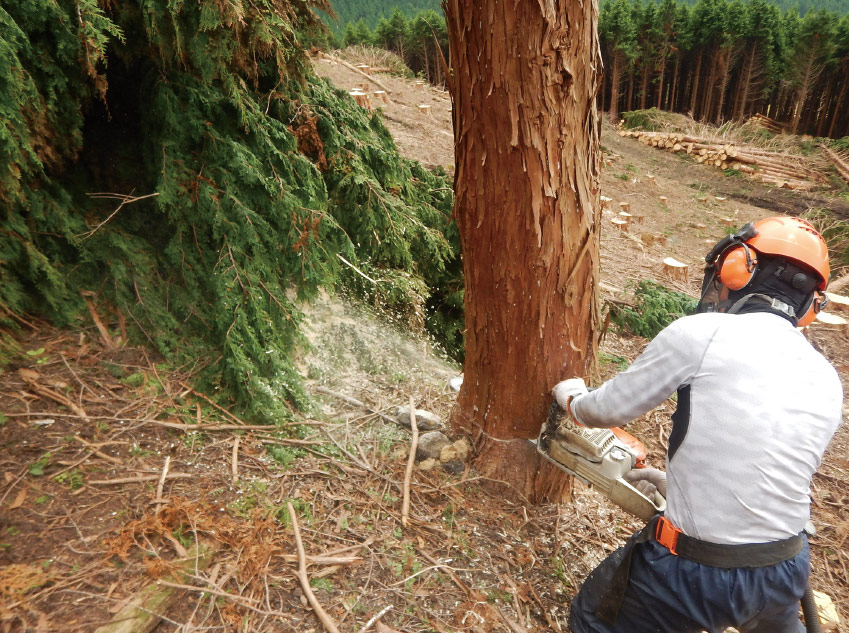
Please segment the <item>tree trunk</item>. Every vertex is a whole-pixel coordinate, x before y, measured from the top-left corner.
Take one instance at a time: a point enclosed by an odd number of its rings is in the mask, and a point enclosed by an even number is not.
[[[791,134],[797,134],[803,110],[809,94],[811,86],[813,82],[815,54],[813,47],[809,54],[798,90],[797,90],[791,122]]]
[[[597,297],[600,222],[599,187],[599,120],[595,102],[601,59],[597,35],[598,3],[549,0],[544,2],[484,3],[467,0],[443,1],[454,65],[452,87],[456,166],[455,181],[455,214],[460,234],[465,279],[466,349],[464,380],[451,423],[473,436],[477,453],[475,466],[486,478],[499,481],[531,502],[564,500],[570,479],[540,458],[526,439],[536,437],[552,400],[550,389],[562,378],[585,375],[594,366],[600,313]]]
[[[659,110],[663,108],[663,101],[665,72],[667,63],[666,56],[662,55],[660,64],[658,86],[656,104],[656,106]]]
[[[696,116],[696,108],[699,89],[700,77],[703,53],[703,49],[700,48],[696,58],[694,73],[695,73],[691,89],[690,98],[690,114],[695,120]]]
[[[704,91],[704,98],[702,105],[700,116],[696,117],[700,120],[710,122],[714,95],[716,85],[715,80],[717,70],[718,54],[718,47],[713,45],[707,60],[709,71]]]
[[[738,83],[738,88],[733,110],[732,119],[739,122],[745,118],[749,99],[749,95],[753,78],[753,74],[755,55],[755,49],[757,45],[754,41],[748,49]]]
[[[613,53],[613,66],[611,74],[611,89],[609,111],[608,109],[610,124],[617,125],[619,117],[619,105],[623,56],[621,52],[616,49]]]
[[[828,107],[832,98],[832,82],[827,82],[825,93],[822,97],[820,102],[820,106],[815,114],[816,131],[815,136],[822,137],[823,133],[823,129],[828,116]]]
[[[847,86],[848,81],[844,79],[841,84],[841,88],[835,104],[833,114],[827,135],[829,138],[833,138],[836,123],[842,110],[841,107]]]
[[[634,82],[634,76],[633,61],[629,72],[628,83],[628,87],[626,103],[626,111],[631,112],[633,109],[633,104]]]
[[[681,55],[680,51],[676,52],[675,61],[673,72],[672,85],[670,92],[670,98],[667,107],[668,111],[677,112],[678,102],[677,91],[678,93],[678,84],[680,69]]]
[[[645,110],[647,105],[648,91],[649,81],[650,75],[648,62],[646,59],[641,70],[641,85],[640,89],[641,93],[640,98],[640,109]]]

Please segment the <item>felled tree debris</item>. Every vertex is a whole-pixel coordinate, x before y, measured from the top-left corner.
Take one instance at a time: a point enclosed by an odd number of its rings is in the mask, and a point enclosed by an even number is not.
[[[671,133],[624,129],[619,132],[621,136],[634,138],[648,145],[674,152],[683,152],[694,157],[697,162],[717,167],[724,170],[733,169],[766,183],[772,184],[778,187],[796,190],[811,190],[816,186],[827,182],[823,172],[801,166],[799,157],[780,152],[775,152],[754,147],[731,144],[716,143],[706,139],[681,133]]]

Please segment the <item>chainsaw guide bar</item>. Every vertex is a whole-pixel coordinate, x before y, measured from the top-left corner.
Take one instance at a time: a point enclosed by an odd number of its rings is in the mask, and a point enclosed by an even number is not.
[[[584,427],[577,424],[555,402],[537,440],[533,443],[539,452],[546,460],[600,492],[614,503],[638,518],[647,521],[656,514],[665,510],[666,500],[656,491],[649,499],[624,479],[624,475],[637,465],[637,456],[633,449],[624,443],[609,429]]]

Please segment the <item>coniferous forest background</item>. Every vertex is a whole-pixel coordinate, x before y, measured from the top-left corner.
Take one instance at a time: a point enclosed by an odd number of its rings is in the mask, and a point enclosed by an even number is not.
[[[849,0],[831,0],[798,2],[758,0],[698,0],[694,3],[677,0],[605,0],[601,5],[599,27],[605,70],[599,104],[615,123],[621,112],[651,108],[688,114],[703,122],[743,121],[757,112],[783,123],[788,132],[840,138],[849,134]],[[385,48],[400,55],[411,69],[437,84],[443,80],[435,43],[437,39],[447,59],[448,55],[443,14],[430,10],[408,15],[395,4],[387,6],[345,25],[339,45],[368,44]]]

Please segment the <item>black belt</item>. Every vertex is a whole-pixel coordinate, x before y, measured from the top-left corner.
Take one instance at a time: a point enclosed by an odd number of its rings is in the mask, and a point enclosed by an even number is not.
[[[712,543],[687,536],[662,515],[657,515],[651,519],[647,525],[628,542],[623,560],[615,571],[609,587],[602,599],[596,612],[596,616],[614,626],[628,584],[633,548],[636,544],[654,540],[668,549],[673,555],[677,555],[700,564],[723,568],[755,568],[775,565],[795,557],[804,547],[804,538],[798,535],[778,541],[762,543],[729,545]]]
[[[755,568],[775,565],[795,557],[802,549],[804,542],[800,534],[778,541],[749,544],[717,544],[689,537],[662,515],[657,515],[649,522],[643,532],[648,532],[648,536],[640,542],[652,539],[669,549],[671,553],[701,564],[723,568]]]

